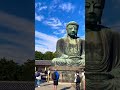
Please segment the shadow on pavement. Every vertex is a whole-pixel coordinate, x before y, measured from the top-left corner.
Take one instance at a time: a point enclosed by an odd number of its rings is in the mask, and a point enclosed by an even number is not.
[[[51,83],[43,85],[44,86],[52,85],[54,84]]]
[[[71,85],[70,87],[66,87],[60,90],[66,90],[71,88]]]

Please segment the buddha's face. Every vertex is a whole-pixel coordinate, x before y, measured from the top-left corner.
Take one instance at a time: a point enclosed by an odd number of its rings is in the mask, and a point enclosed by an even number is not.
[[[67,28],[67,34],[72,38],[73,38],[77,37],[78,27],[77,25],[68,25]]]
[[[92,24],[96,24],[99,20],[100,21],[102,13],[103,8],[104,6],[104,2],[103,4],[104,0],[86,0],[85,6],[86,10],[85,9],[86,13],[85,12],[86,19],[86,23]]]

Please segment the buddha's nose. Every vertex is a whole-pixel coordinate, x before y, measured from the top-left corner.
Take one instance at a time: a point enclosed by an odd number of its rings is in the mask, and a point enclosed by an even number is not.
[[[89,13],[93,13],[94,11],[94,6],[92,4],[89,9]]]
[[[76,31],[75,30],[74,26],[72,29],[72,32]]]

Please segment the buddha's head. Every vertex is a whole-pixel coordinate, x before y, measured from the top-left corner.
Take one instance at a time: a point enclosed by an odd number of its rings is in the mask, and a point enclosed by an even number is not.
[[[85,19],[86,23],[87,24],[100,24],[101,22],[102,13],[104,8],[105,0],[86,0],[85,7],[86,10],[85,11],[86,21]]]
[[[66,27],[67,33],[67,35],[71,37],[72,38],[76,38],[77,36],[79,25],[74,21],[72,21],[68,23]]]

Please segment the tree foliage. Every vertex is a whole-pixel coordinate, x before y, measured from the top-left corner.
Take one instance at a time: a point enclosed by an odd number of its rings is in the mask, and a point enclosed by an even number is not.
[[[35,51],[35,59],[38,60],[43,60],[43,53],[41,52]]]
[[[12,60],[8,60],[5,58],[1,58],[0,61],[0,81],[34,81],[35,64],[35,61],[34,60],[30,60],[28,59],[25,63],[21,65],[17,63],[16,63]],[[38,60],[51,60],[56,57],[56,53],[51,52],[49,51],[43,54],[42,52],[35,51],[35,59]]]
[[[43,59],[46,60],[52,60],[54,57],[53,52],[48,51],[44,53],[44,55]]]
[[[16,63],[12,60],[7,60],[6,58],[2,58],[0,61],[0,81],[34,81],[34,74],[35,68],[34,70],[35,66],[34,60],[27,60],[27,62],[23,63],[25,64],[20,65]]]
[[[35,60],[51,60],[56,57],[56,53],[54,53],[50,51],[45,52],[44,54],[41,52],[35,51]]]

